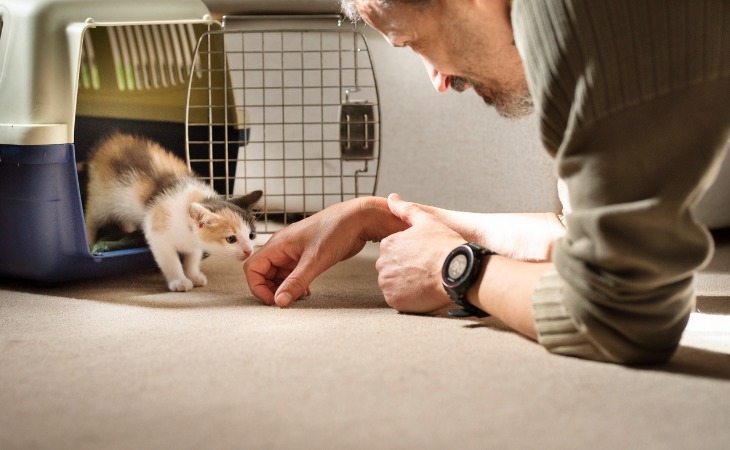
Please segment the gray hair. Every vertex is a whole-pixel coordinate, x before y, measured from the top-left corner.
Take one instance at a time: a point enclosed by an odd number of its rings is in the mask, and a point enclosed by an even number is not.
[[[355,4],[356,0],[340,0],[341,11],[345,16],[354,22],[361,20],[361,18],[356,8]],[[387,8],[395,4],[427,5],[433,1],[431,0],[376,0],[382,7]]]

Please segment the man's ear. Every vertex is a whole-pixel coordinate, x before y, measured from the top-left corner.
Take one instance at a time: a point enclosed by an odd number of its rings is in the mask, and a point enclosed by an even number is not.
[[[467,4],[472,9],[474,14],[486,14],[490,17],[505,17],[511,21],[512,0],[461,0],[462,4]]]

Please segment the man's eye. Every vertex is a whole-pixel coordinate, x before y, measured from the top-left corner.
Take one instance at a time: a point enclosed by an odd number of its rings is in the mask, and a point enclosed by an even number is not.
[[[231,244],[238,242],[237,241],[237,237],[234,235],[232,235],[228,237],[227,236],[226,241]]]

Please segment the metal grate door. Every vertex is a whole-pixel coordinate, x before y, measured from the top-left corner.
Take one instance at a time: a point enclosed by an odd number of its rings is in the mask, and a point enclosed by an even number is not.
[[[380,155],[380,113],[375,73],[365,37],[350,24],[342,25],[338,16],[327,16],[335,25],[329,28],[302,28],[308,17],[225,17],[223,29],[206,33],[199,39],[192,70],[199,72],[190,78],[187,111],[186,157],[191,168],[213,185],[221,195],[237,195],[259,189],[265,192],[260,204],[260,233],[271,233],[284,226],[343,200],[375,193]],[[234,20],[238,28],[230,27]]]

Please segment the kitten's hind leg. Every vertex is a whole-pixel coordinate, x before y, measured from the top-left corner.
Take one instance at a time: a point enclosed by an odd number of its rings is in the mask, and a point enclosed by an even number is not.
[[[98,230],[101,223],[91,212],[87,210],[85,218],[85,224],[87,236],[88,243],[89,247],[92,247],[96,241]]]
[[[197,250],[183,255],[183,264],[184,272],[189,279],[192,280],[194,286],[205,286],[207,283],[207,278],[200,270],[200,263],[202,259],[203,251],[201,250]]]
[[[120,227],[125,234],[130,234],[138,230],[137,226],[131,223],[125,222],[121,223],[120,222]]]
[[[160,237],[147,236],[147,239],[155,260],[166,279],[169,291],[178,292],[183,292],[190,291],[193,287],[193,282],[185,276],[178,254],[174,247],[156,241],[161,238]]]
[[[97,229],[95,225],[94,225],[87,219],[86,223],[87,239],[89,247],[93,246],[95,242],[97,231]]]

